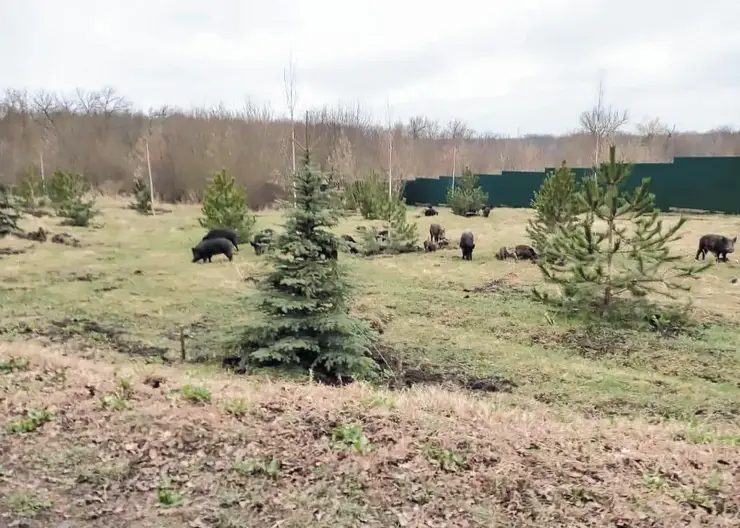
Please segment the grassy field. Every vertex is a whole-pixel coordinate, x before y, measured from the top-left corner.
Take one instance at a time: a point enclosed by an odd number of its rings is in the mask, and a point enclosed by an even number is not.
[[[383,327],[383,344],[410,368],[476,378],[503,377],[518,385],[511,394],[474,395],[434,386],[394,392],[363,386],[336,389],[293,381],[231,375],[206,364],[161,364],[180,355],[182,327],[188,360],[219,356],[231,331],[252,316],[244,305],[263,264],[246,243],[231,264],[219,255],[212,264],[191,264],[190,248],[202,237],[196,206],[168,206],[171,212],[147,218],[126,209],[123,202],[107,200],[97,229],[60,227],[56,218],[30,218],[21,227],[70,233],[81,241],[81,247],[6,238],[0,245],[28,251],[0,259],[0,400],[10,428],[0,439],[0,487],[7,489],[0,511],[9,520],[25,519],[29,526],[56,526],[68,519],[79,526],[221,526],[668,526],[693,520],[705,526],[738,526],[740,498],[740,303],[732,279],[740,275],[735,261],[710,268],[690,292],[697,329],[671,339],[642,329],[616,330],[550,316],[527,292],[542,279],[532,263],[494,260],[498,247],[523,243],[528,210],[496,209],[488,219],[455,217],[444,210],[436,219],[416,218],[422,238],[432,220],[443,224],[453,242],[466,227],[474,230],[477,245],[472,262],[461,261],[459,250],[365,259],[341,255],[358,287],[353,310]],[[740,218],[693,214],[675,250],[693,260],[699,235],[712,232],[734,236],[740,229]],[[279,225],[280,213],[267,211],[258,216],[258,228]],[[357,226],[372,224],[355,216],[343,222],[337,232],[352,234]],[[465,291],[496,281],[490,293]]]

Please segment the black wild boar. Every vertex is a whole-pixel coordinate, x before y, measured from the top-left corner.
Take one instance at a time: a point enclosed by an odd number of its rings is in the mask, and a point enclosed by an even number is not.
[[[428,217],[433,216],[435,216],[439,214],[437,210],[430,206],[424,210],[424,216]]]
[[[429,232],[430,234],[430,240],[437,242],[445,238],[445,230],[440,224],[434,223],[436,224],[431,224]]]
[[[210,239],[221,238],[228,240],[233,244],[234,248],[238,251],[238,237],[237,233],[233,230],[228,228],[216,228],[209,230],[207,234],[201,240],[206,240]]]
[[[538,259],[538,256],[535,250],[531,246],[523,245],[519,245],[514,248],[514,255],[517,260],[531,260],[533,261]]]
[[[424,244],[423,242],[425,252],[431,252],[436,251],[439,247],[437,243],[431,240],[424,240]]]
[[[441,249],[448,247],[450,243],[450,240],[446,238],[441,238],[437,243],[438,246],[440,250]]]
[[[256,254],[259,255],[263,254],[271,246],[274,235],[274,230],[267,228],[255,234],[250,244],[254,249]]]
[[[714,253],[718,261],[721,260],[727,261],[727,255],[734,252],[734,247],[737,237],[730,239],[722,235],[708,234],[701,237],[699,241],[699,247],[695,259],[698,260],[699,256],[704,260],[706,253],[710,252]]]
[[[465,260],[472,260],[472,254],[475,247],[474,236],[470,230],[465,230],[462,234],[460,239],[459,246],[462,251],[462,258]]]
[[[322,247],[320,252],[322,256],[323,255],[325,259],[330,260],[337,260],[338,256],[338,249],[337,245],[333,245],[330,247]]]
[[[488,218],[493,207],[487,206],[482,210],[483,217]]]
[[[232,261],[233,257],[232,251],[233,245],[230,241],[224,238],[215,238],[201,241],[197,246],[191,248],[193,256],[193,264],[199,260],[211,262],[214,255],[223,254],[227,257],[229,261]]]
[[[342,234],[341,238],[344,242],[344,244],[350,253],[354,254],[358,253],[357,244],[356,240],[350,235]]]

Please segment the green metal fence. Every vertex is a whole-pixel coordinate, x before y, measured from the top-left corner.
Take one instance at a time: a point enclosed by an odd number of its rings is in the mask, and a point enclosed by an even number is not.
[[[649,190],[656,195],[656,204],[663,212],[673,208],[692,209],[740,215],[740,157],[676,157],[672,163],[634,163],[627,187],[634,188],[645,178],[650,178]],[[542,172],[519,172],[505,171],[500,174],[479,174],[479,184],[489,195],[488,204],[493,206],[512,207],[529,207],[534,194],[539,189],[547,173],[555,168],[547,168]],[[406,182],[404,193],[407,203],[411,205],[424,204],[438,205],[445,203],[447,191],[452,185],[452,176],[442,176],[438,178],[419,178]],[[582,178],[591,172],[591,168],[572,168],[577,178]]]

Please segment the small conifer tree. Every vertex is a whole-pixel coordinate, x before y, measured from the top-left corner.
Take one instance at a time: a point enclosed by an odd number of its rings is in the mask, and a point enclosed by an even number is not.
[[[349,315],[349,285],[339,261],[329,256],[339,248],[338,238],[329,230],[338,223],[338,211],[332,208],[334,190],[328,186],[323,175],[311,163],[310,154],[306,150],[300,170],[294,175],[296,198],[296,207],[286,209],[284,230],[274,241],[274,251],[269,258],[275,269],[258,285],[258,293],[255,299],[263,318],[249,325],[242,333],[239,342],[243,365],[295,365],[338,376],[370,376],[377,366],[367,354],[375,335],[369,325]]]
[[[44,182],[36,172],[34,166],[30,166],[21,178],[19,188],[20,205],[26,210],[30,211],[34,211],[41,207],[47,205],[46,200],[46,190]]]
[[[92,218],[101,213],[95,206],[95,199],[92,195],[92,185],[80,174],[68,172],[59,169],[54,172],[48,189],[50,201],[57,215],[65,219],[64,224],[83,227],[87,226]]]
[[[151,194],[148,185],[144,182],[143,178],[138,177],[133,180],[132,194],[134,199],[129,207],[144,215],[151,214],[152,208]]]
[[[577,219],[580,208],[580,201],[577,195],[577,187],[574,173],[566,165],[564,160],[562,166],[547,175],[540,188],[535,194],[531,204],[535,214],[534,218],[529,220],[526,230],[534,248],[542,255],[546,254],[546,248],[549,242],[558,232],[561,227],[570,230]],[[551,251],[549,257],[554,257]],[[559,256],[556,261],[560,260]]]
[[[381,177],[380,173],[373,171],[362,179],[349,184],[345,191],[345,202],[348,208],[357,208],[364,219],[371,220],[383,219],[384,209],[388,207],[389,198],[388,193],[387,182]],[[395,192],[391,199],[395,197]]]
[[[9,186],[0,183],[0,238],[4,237],[14,231],[18,230],[18,226],[17,223],[21,216],[18,210],[17,204]]]
[[[407,216],[407,208],[404,200],[397,198],[383,205],[380,215],[385,222],[385,228],[387,235],[383,237],[379,237],[379,230],[375,228],[367,230],[363,233],[362,241],[363,253],[368,256],[382,253],[393,254],[413,252],[417,250],[418,238],[417,223],[409,222]]]
[[[235,178],[227,173],[226,170],[221,170],[214,175],[206,189],[202,205],[203,216],[199,220],[199,224],[206,229],[221,228],[231,228],[239,235],[240,240],[248,240],[256,222],[255,217],[249,213],[246,196],[246,191],[236,183]]]
[[[451,187],[448,191],[446,200],[453,213],[457,215],[464,215],[468,213],[475,213],[485,206],[489,198],[488,193],[483,190],[478,184],[478,176],[471,171],[469,167],[466,167],[459,178],[455,180],[455,187]]]
[[[626,294],[644,301],[649,292],[671,296],[671,290],[689,288],[678,279],[694,278],[709,266],[696,267],[679,265],[680,256],[671,255],[668,244],[680,238],[678,233],[687,220],[683,217],[673,226],[664,228],[659,212],[654,205],[654,195],[648,192],[649,179],[645,179],[632,193],[624,189],[631,170],[630,164],[615,161],[615,148],[611,146],[609,163],[601,163],[577,195],[586,218],[571,225],[559,226],[558,232],[546,247],[546,255],[538,264],[546,280],[560,286],[561,298],[554,299],[535,290],[535,294],[542,300],[568,304],[572,307],[593,309],[595,303],[599,315],[606,315],[615,305],[615,300]],[[552,265],[551,261],[562,256],[567,263],[563,266]],[[597,220],[605,226],[599,227]]]

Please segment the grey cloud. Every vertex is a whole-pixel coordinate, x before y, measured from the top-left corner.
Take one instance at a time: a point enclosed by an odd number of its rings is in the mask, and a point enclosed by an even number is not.
[[[316,90],[327,93],[329,97],[335,94],[350,94],[359,99],[370,98],[380,93],[384,94],[391,90],[422,82],[454,64],[452,57],[441,56],[427,52],[402,51],[361,59],[336,61],[320,66],[300,71],[301,81],[309,84]]]
[[[585,109],[584,98],[570,92],[544,92],[536,98],[520,92],[504,96],[473,98],[457,101],[441,101],[430,99],[393,106],[394,115],[404,120],[413,115],[428,114],[430,108],[434,108],[434,115],[443,124],[452,119],[462,119],[466,124],[479,132],[485,131],[505,135],[513,135],[523,133],[555,134],[577,128],[578,124],[578,115]]]
[[[668,41],[687,51],[680,67],[660,78],[628,78],[606,71],[606,96],[616,107],[629,109],[636,118],[653,114],[687,128],[714,127],[740,114],[740,99],[727,95],[740,89],[740,40],[734,27],[740,18],[740,4],[730,0],[703,0],[700,4],[662,0],[574,0],[557,4],[572,5],[567,11],[533,14],[519,20],[510,20],[494,31],[472,30],[409,50],[310,64],[297,62],[299,96],[326,102],[383,99],[386,94],[449,72],[453,67],[474,59],[523,57],[537,62],[537,76],[511,94],[460,101],[421,100],[393,107],[394,117],[405,118],[415,114],[427,114],[443,121],[460,117],[475,129],[506,133],[560,132],[576,127],[578,114],[592,103],[606,54],[626,44],[637,45],[643,42]],[[131,29],[121,28],[142,50],[94,41],[83,16],[85,8],[76,3],[67,23],[55,23],[63,11],[51,9],[52,4],[29,0],[0,17],[0,58],[5,63],[3,81],[16,86],[25,82],[32,88],[60,89],[55,83],[74,82],[89,89],[110,84],[141,106],[168,104],[187,106],[197,102],[241,104],[245,93],[272,98],[272,105],[283,106],[282,74],[286,61],[234,65],[198,58],[166,56],[176,42],[199,33],[212,33],[228,39],[247,39],[258,31],[285,36],[286,59],[292,28],[300,29],[291,0],[256,1],[218,0],[205,5],[183,0],[168,9],[154,3],[148,16],[134,17],[140,0],[118,10],[127,24],[139,20]],[[726,37],[726,44],[711,55],[704,51],[701,30]],[[26,30],[30,26],[48,26],[38,34]],[[99,14],[105,15],[103,4],[96,4]],[[100,18],[109,22],[113,15]]]
[[[173,23],[187,32],[210,32],[227,38],[242,37],[251,30],[272,30],[288,33],[298,22],[293,10],[292,2],[285,0],[272,0],[265,2],[251,0],[216,0],[210,2],[186,3],[171,13],[164,14],[162,18],[167,20],[168,24]]]
[[[732,17],[719,19],[718,14],[730,15],[736,11],[740,19],[740,8],[726,0],[707,0],[699,11],[687,4],[684,10],[679,3],[663,0],[624,0],[617,5],[605,0],[585,2],[578,0],[570,10],[539,18],[535,16],[518,23],[513,21],[505,28],[495,31],[476,31],[449,38],[445,38],[416,50],[379,54],[371,57],[351,59],[324,64],[303,72],[305,80],[329,96],[338,93],[351,93],[362,98],[368,98],[429,79],[461,62],[478,58],[495,58],[528,55],[540,63],[541,75],[566,80],[571,84],[594,85],[603,64],[603,54],[622,45],[674,37],[704,24],[712,24],[716,31],[731,30]],[[662,24],[656,26],[656,20],[663,20]]]
[[[513,55],[533,55],[545,65],[552,64],[553,59],[561,61],[560,66],[552,68],[554,72],[572,77],[582,71],[580,56],[596,53],[592,47],[583,46],[582,37],[572,39],[572,30],[584,27],[591,11],[587,9],[574,13],[562,13],[560,17],[526,20],[526,31],[518,31],[515,24],[497,31],[475,31],[452,37],[444,38],[415,50],[379,54],[371,57],[347,59],[314,67],[303,74],[307,81],[323,91],[331,93],[355,93],[360,97],[368,97],[413,84],[420,83],[465,61],[481,58],[507,58]]]

